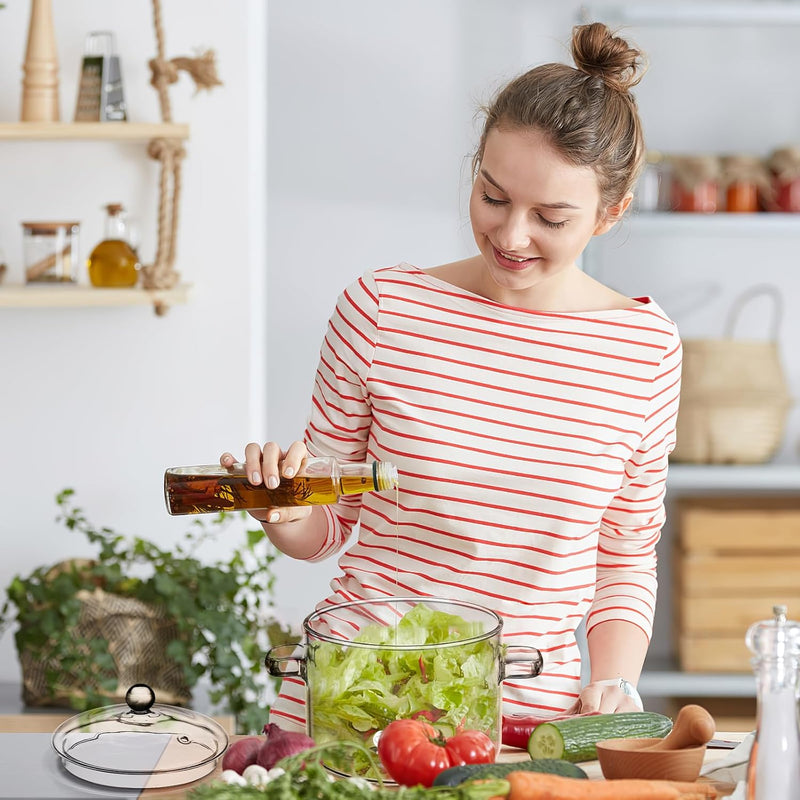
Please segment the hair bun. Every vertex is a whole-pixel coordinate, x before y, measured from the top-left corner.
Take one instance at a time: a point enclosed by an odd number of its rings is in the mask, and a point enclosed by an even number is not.
[[[643,53],[632,47],[623,39],[614,35],[604,23],[595,22],[588,24],[576,26],[573,31],[572,42],[572,54],[575,65],[581,71],[601,79],[607,86],[621,92],[626,92],[641,81],[645,69]]]

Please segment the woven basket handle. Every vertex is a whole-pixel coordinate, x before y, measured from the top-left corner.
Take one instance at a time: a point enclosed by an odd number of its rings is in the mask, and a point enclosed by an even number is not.
[[[777,339],[783,312],[783,298],[777,287],[769,284],[761,284],[752,287],[741,294],[734,302],[727,316],[724,331],[724,337],[729,339],[733,337],[734,328],[745,305],[755,298],[764,295],[771,297],[773,302],[773,312],[769,329],[770,337],[773,341]]]

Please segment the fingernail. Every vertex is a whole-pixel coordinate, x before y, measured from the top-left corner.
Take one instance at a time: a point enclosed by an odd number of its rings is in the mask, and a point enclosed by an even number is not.
[[[278,522],[280,516],[278,512],[273,512],[269,517],[269,522],[272,523]]]
[[[261,481],[261,476],[259,472],[255,470],[252,474],[251,479],[251,483],[254,484],[259,484]]]
[[[284,471],[284,475],[289,478],[293,476],[295,474],[295,470],[291,467],[287,467]]]
[[[273,475],[270,475],[267,482],[270,489],[274,489],[278,487],[279,481],[277,477]]]

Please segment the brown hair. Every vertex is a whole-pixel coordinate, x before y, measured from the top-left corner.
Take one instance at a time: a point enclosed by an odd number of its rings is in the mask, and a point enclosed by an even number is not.
[[[538,66],[514,79],[502,89],[489,106],[483,109],[485,120],[478,148],[473,158],[473,174],[477,174],[483,155],[488,134],[493,128],[514,129],[534,128],[546,135],[554,147],[568,163],[591,167],[597,176],[601,209],[619,203],[627,192],[631,191],[644,164],[645,150],[642,129],[635,100],[629,89],[640,81],[645,69],[642,53],[614,34],[603,23],[591,23],[573,28],[571,52],[576,68],[554,62]]]

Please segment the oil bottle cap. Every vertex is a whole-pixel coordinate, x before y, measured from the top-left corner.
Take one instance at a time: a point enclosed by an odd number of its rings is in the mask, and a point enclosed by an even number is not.
[[[399,484],[399,478],[396,466],[389,462],[383,461],[375,461],[373,464],[373,479],[376,490],[381,491],[397,488]]]

